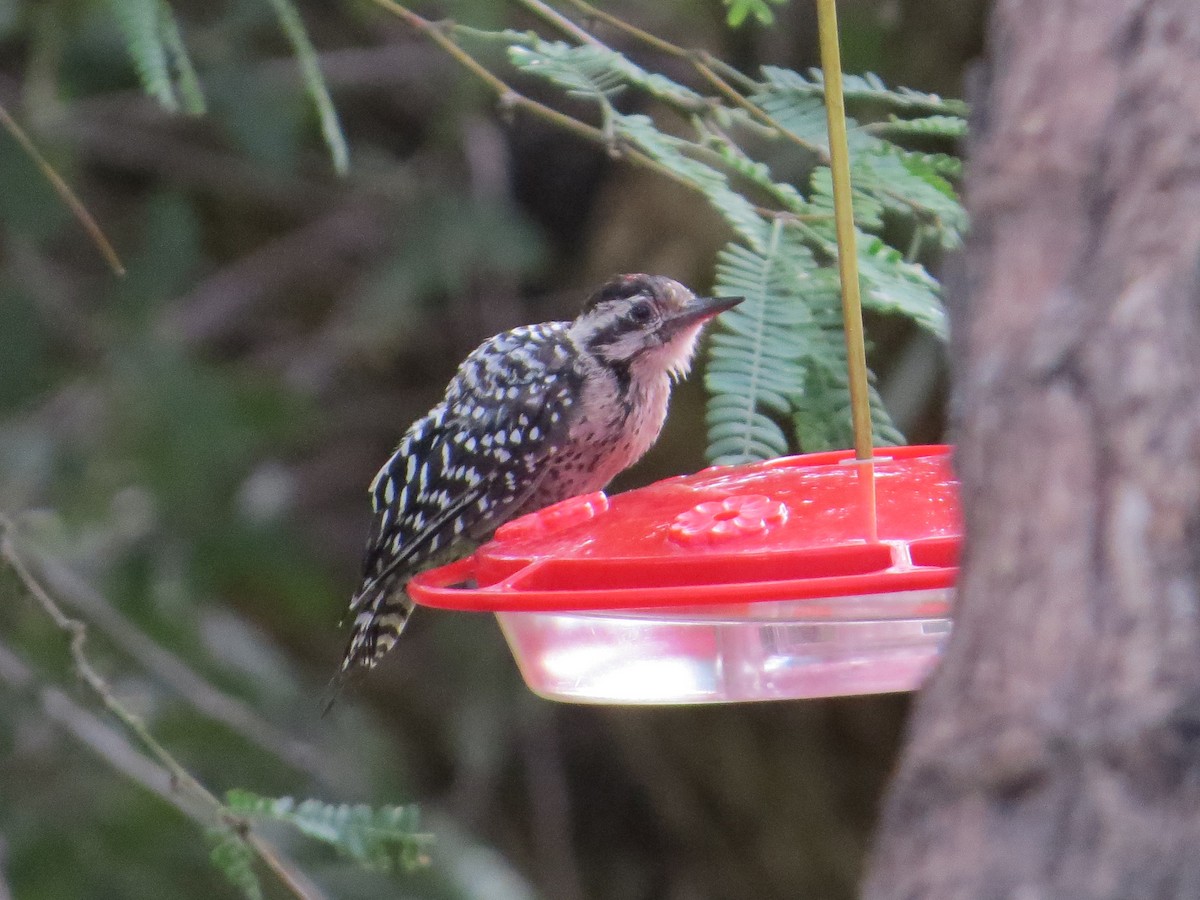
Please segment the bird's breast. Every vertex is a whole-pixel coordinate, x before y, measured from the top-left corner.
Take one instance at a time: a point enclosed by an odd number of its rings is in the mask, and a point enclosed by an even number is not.
[[[618,474],[639,460],[658,438],[666,416],[670,387],[666,378],[661,383],[642,387],[634,385],[625,393],[616,389],[585,392],[575,420],[564,443],[550,458],[535,504],[542,506],[579,494],[603,489]]]

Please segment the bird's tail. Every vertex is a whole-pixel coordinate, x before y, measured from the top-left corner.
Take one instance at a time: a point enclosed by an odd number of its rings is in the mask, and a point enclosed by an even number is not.
[[[322,705],[322,716],[327,715],[334,705],[343,688],[363,670],[373,668],[394,645],[407,622],[414,605],[403,589],[403,579],[392,573],[367,580],[353,599],[350,608],[354,617],[351,633],[341,666],[327,687]]]
[[[341,668],[343,674],[357,668],[373,668],[394,645],[407,622],[414,605],[403,589],[403,580],[393,575],[368,580],[351,603],[351,611],[354,616],[351,633]]]

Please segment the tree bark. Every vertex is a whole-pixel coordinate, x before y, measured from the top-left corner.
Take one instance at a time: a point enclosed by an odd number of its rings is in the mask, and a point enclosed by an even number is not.
[[[969,153],[966,196],[973,223],[952,303],[958,450],[966,533],[955,629],[942,665],[918,700],[901,763],[887,799],[865,889],[866,898],[1055,898],[1200,898],[1200,6],[1193,0],[998,0],[989,27],[989,60]]]

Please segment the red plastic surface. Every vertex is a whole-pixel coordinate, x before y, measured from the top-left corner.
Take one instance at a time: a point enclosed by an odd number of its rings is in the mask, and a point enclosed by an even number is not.
[[[854,462],[852,451],[812,454],[738,467],[715,467],[608,498],[600,493],[573,498],[507,524],[472,557],[416,576],[409,585],[410,595],[422,605],[480,611],[587,610],[690,607],[869,594],[949,587],[955,582],[961,531],[957,495],[948,446],[886,447],[871,464]]]

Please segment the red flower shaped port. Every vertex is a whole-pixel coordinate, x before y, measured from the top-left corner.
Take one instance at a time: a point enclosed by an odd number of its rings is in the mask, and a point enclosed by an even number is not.
[[[504,524],[496,531],[495,538],[499,541],[517,540],[527,538],[548,536],[566,528],[589,520],[608,510],[609,502],[607,497],[601,490],[589,494],[573,497]]]
[[[674,542],[684,545],[712,545],[748,535],[761,534],[787,521],[788,511],[784,503],[763,495],[741,495],[729,497],[723,500],[703,502],[678,515],[670,527],[670,537]]]

